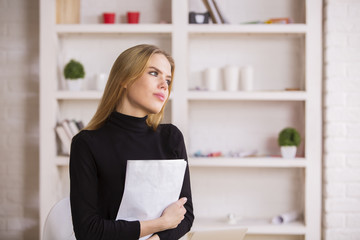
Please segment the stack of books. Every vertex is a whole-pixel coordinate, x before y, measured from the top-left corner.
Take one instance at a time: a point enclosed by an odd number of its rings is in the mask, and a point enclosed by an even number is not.
[[[59,145],[60,149],[59,153],[65,155],[70,155],[70,150],[72,138],[82,129],[84,128],[84,125],[82,121],[80,121],[65,119],[64,121],[58,122],[55,128],[55,131],[59,141]]]

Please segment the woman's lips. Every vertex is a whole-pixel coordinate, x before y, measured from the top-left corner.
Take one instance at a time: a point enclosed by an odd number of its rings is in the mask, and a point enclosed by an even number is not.
[[[165,95],[161,93],[156,93],[154,94],[159,100],[164,101],[165,101]]]

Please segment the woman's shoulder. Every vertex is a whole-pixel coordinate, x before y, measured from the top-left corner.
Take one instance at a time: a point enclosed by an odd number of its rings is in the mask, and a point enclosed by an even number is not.
[[[86,142],[90,140],[91,139],[91,135],[89,130],[81,130],[72,138],[72,142],[74,143],[79,142]]]
[[[161,133],[162,134],[163,134],[179,138],[183,138],[183,135],[180,129],[176,126],[172,124],[161,124],[159,125],[159,129]]]
[[[88,142],[92,140],[92,139],[96,139],[97,137],[101,135],[101,133],[100,129],[94,130],[90,130],[85,129],[81,130],[74,136],[72,140],[73,142],[82,141]]]

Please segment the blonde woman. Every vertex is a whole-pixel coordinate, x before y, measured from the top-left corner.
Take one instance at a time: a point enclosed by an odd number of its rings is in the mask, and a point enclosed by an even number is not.
[[[187,155],[182,134],[173,124],[159,124],[162,119],[165,105],[168,100],[173,81],[174,71],[174,60],[166,53],[153,45],[138,45],[124,51],[116,60],[111,70],[103,96],[96,112],[87,127],[73,138],[70,157],[70,179],[71,183],[70,198],[74,230],[77,240],[105,240],[109,239],[126,240],[138,239],[144,236],[151,235],[150,240],[162,239],[177,240],[189,231],[194,219],[188,166],[186,170],[179,200],[167,207],[159,218],[147,221],[135,221],[115,220],[122,198],[124,189],[127,160],[146,159],[187,159]]]

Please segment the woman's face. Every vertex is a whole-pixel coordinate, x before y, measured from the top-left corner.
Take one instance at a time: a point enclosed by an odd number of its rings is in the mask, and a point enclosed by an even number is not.
[[[169,95],[169,85],[171,81],[171,66],[169,62],[165,56],[161,54],[155,54],[148,60],[148,65],[145,71],[141,77],[134,82],[131,86],[126,89],[127,94],[126,95],[122,105],[118,111],[124,114],[133,116],[138,117],[143,117],[149,114],[154,114],[159,113],[163,106]]]

